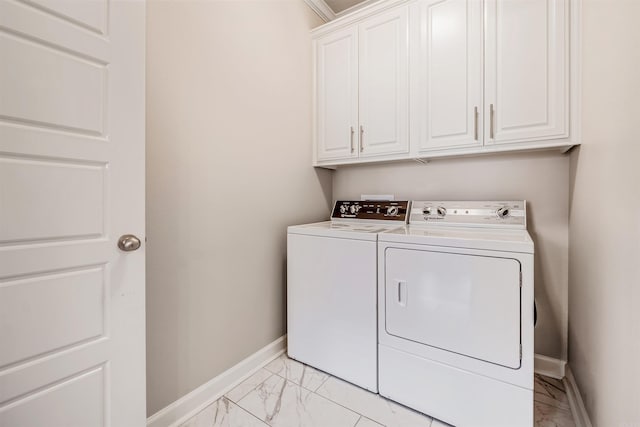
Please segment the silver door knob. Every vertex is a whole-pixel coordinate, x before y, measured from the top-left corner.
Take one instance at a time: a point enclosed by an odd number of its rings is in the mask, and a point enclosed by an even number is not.
[[[118,248],[125,252],[134,251],[141,247],[141,241],[135,235],[127,234],[121,236],[118,241]]]

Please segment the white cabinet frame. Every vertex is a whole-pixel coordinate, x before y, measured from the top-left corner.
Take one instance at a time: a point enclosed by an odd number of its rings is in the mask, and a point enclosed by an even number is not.
[[[311,31],[315,50],[323,37],[351,28],[358,30],[358,95],[359,113],[354,138],[357,142],[356,154],[346,155],[344,139],[337,145],[344,148],[340,155],[330,157],[317,155],[328,146],[318,135],[318,114],[314,112],[314,166],[333,168],[341,165],[414,159],[421,162],[430,158],[486,154],[498,152],[552,149],[563,152],[580,143],[580,72],[581,0],[381,0],[349,13]],[[360,146],[360,125],[385,115],[383,109],[367,118],[366,107],[363,118],[362,104],[367,102],[362,95],[363,86],[376,86],[362,81],[371,77],[362,68],[362,40],[361,25],[391,16],[403,8],[408,8],[408,31],[407,46],[409,55],[408,106],[408,151],[401,137],[389,138],[392,133],[385,130],[387,137],[370,140],[364,127],[364,148]],[[438,15],[450,15],[459,21],[464,7],[467,14],[466,34],[458,33],[453,45],[465,49],[464,56],[458,51],[450,57],[442,56],[450,41],[437,37],[437,30],[428,20]],[[513,7],[529,8],[538,22],[545,16],[548,23],[545,27],[530,25],[531,29],[544,35],[546,42],[534,38],[523,44],[521,53],[510,41],[518,42],[518,34],[509,34],[511,20],[519,21],[527,28],[526,13]],[[467,61],[464,73],[457,71],[449,76],[432,63],[437,60],[451,67]],[[542,73],[539,68],[526,69],[527,50],[531,50],[535,62],[546,62],[548,73]],[[529,79],[546,90],[535,93],[523,84]],[[316,92],[320,84],[317,63],[319,59],[314,49],[315,64],[314,85]],[[447,99],[445,90],[432,90],[437,84],[455,91],[455,96]],[[515,69],[520,75],[505,79],[502,73]],[[379,150],[367,146],[368,141],[380,142]],[[454,88],[464,84],[466,92]],[[314,108],[319,109],[318,99],[314,99]]]

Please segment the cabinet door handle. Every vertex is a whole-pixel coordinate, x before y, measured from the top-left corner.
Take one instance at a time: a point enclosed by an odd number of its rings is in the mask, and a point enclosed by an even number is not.
[[[494,118],[495,114],[494,109],[494,105],[492,104],[490,104],[490,139],[494,139]]]
[[[364,129],[362,125],[360,125],[360,139],[359,137],[360,143],[359,141],[360,148],[360,152],[363,152],[364,141],[363,140]]]
[[[354,131],[355,133],[353,126],[351,126],[350,129],[350,143],[351,153],[353,153],[355,151],[354,146]]]
[[[478,141],[478,106],[474,107],[474,140]]]

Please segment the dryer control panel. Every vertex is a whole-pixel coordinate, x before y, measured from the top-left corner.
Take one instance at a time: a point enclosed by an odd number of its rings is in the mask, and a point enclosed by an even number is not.
[[[440,224],[444,226],[455,226],[478,227],[497,228],[526,229],[526,201],[413,201],[409,223],[413,225],[422,224]]]
[[[409,203],[408,201],[349,201],[340,200],[335,203],[331,216],[332,220],[337,219],[377,220],[380,221],[392,221],[402,223],[407,223]]]

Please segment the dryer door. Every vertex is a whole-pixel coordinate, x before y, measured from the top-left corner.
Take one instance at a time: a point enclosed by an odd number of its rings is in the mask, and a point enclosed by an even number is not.
[[[515,259],[467,254],[396,248],[387,248],[385,252],[385,327],[387,334],[515,369],[520,368],[520,262]]]

